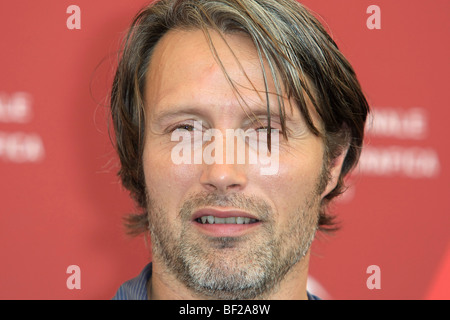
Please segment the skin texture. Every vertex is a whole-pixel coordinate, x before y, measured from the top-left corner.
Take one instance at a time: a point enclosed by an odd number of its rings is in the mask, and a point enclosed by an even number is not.
[[[213,128],[224,133],[226,129],[259,130],[267,125],[266,97],[262,70],[254,44],[243,34],[224,35],[228,46],[217,32],[210,31],[212,41],[224,68],[239,92],[238,96],[214,56],[203,32],[199,30],[174,30],[168,32],[157,45],[153,54],[147,75],[146,100],[146,138],[143,160],[148,197],[153,260],[153,273],[148,285],[149,298],[154,299],[191,299],[202,298],[247,299],[256,298],[279,299],[306,299],[306,285],[310,245],[315,235],[321,199],[334,188],[341,168],[343,155],[335,160],[331,169],[324,167],[324,146],[322,140],[309,131],[299,111],[285,98],[288,134],[288,141],[280,133],[279,140],[278,169],[276,174],[261,175],[261,163],[227,164],[174,164],[170,153],[178,141],[170,141],[173,130],[187,129],[190,134]],[[226,229],[203,229],[192,217],[200,209],[229,213],[237,210],[258,220],[256,224],[236,232]],[[277,99],[274,94],[268,94],[272,112],[278,110]],[[271,128],[281,129],[278,117],[273,114]],[[320,187],[325,175],[324,168],[328,170],[326,187]],[[269,92],[275,92],[272,80],[268,78]],[[202,121],[203,128],[193,128],[194,121]],[[321,126],[317,115],[312,111],[316,125]]]

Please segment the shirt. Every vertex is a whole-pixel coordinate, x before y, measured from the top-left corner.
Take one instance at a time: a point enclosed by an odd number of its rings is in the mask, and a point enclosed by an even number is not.
[[[138,276],[132,279],[127,281],[121,285],[112,300],[148,300],[147,289],[146,285],[151,276],[152,272],[152,263],[148,263]],[[321,299],[312,294],[307,291],[308,300],[319,300]]]

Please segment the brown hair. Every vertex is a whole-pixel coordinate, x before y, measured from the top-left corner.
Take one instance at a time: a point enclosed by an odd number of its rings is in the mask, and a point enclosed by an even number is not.
[[[146,230],[148,225],[146,189],[142,161],[144,143],[145,121],[144,95],[146,84],[146,74],[154,48],[167,31],[174,29],[202,29],[208,37],[208,30],[215,30],[221,33],[245,32],[252,39],[258,52],[265,73],[263,61],[267,61],[279,97],[281,97],[283,87],[287,97],[293,99],[305,118],[310,130],[324,139],[326,163],[329,164],[348,147],[337,186],[324,199],[319,217],[319,230],[332,230],[336,227],[333,217],[326,212],[326,204],[344,190],[344,178],[358,162],[363,141],[365,123],[369,107],[353,69],[319,21],[303,6],[294,0],[160,0],[146,7],[137,14],[125,39],[111,93],[111,111],[115,134],[115,142],[121,165],[119,173],[123,186],[128,189],[138,206],[145,211],[141,214],[129,216],[128,223],[131,233],[138,234]],[[314,126],[306,104],[307,99],[311,100],[323,124],[323,132]],[[279,98],[280,117],[284,130],[284,105]],[[210,43],[213,54],[215,47]]]

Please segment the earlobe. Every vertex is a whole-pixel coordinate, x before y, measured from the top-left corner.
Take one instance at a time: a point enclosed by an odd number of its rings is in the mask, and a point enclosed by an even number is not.
[[[334,190],[338,183],[339,179],[342,169],[344,161],[346,157],[348,151],[348,147],[345,147],[339,155],[332,160],[329,164],[328,171],[327,169],[328,175],[328,181],[326,186],[321,196],[323,198],[322,199],[327,196],[330,192]]]

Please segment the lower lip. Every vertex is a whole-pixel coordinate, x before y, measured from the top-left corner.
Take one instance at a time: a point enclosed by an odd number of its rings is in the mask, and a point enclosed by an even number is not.
[[[257,222],[249,224],[204,224],[194,221],[193,220],[193,224],[203,233],[209,236],[216,237],[234,237],[241,236],[260,226],[262,222]]]

